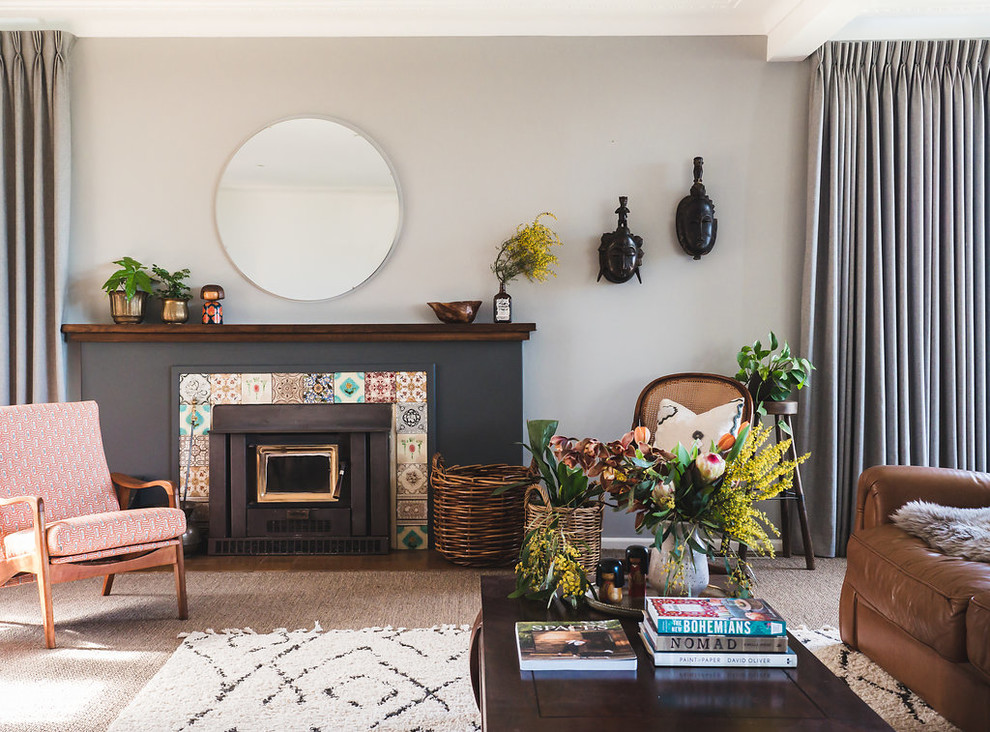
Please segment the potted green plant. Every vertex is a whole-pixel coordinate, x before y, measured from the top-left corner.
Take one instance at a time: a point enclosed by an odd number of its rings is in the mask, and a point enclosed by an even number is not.
[[[769,334],[769,342],[766,348],[759,339],[751,346],[743,346],[737,355],[737,362],[740,368],[735,377],[739,381],[746,383],[760,414],[766,414],[763,406],[764,402],[776,402],[788,400],[794,390],[799,390],[808,384],[813,366],[808,359],[793,355],[787,342],[779,342],[772,330]]]
[[[155,294],[161,298],[163,303],[162,312],[162,320],[167,323],[179,324],[184,323],[188,320],[188,308],[187,303],[191,296],[191,290],[185,281],[191,273],[188,268],[173,272],[167,270],[157,265],[153,265],[152,270],[159,282],[159,286]]]
[[[146,266],[131,257],[126,256],[112,262],[120,268],[110,276],[102,286],[103,290],[107,292],[110,298],[111,316],[116,324],[135,324],[143,321],[147,297],[152,291],[155,282]]]

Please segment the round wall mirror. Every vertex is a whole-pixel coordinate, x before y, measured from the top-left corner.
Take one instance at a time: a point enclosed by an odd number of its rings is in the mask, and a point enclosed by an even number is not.
[[[400,196],[394,172],[379,149],[358,131],[342,123],[322,118],[299,118],[277,122],[256,133],[235,152],[221,175],[215,199],[216,225],[224,248],[235,267],[254,285],[277,296],[300,301],[326,300],[349,292],[367,280],[384,264],[398,236],[401,220]]]

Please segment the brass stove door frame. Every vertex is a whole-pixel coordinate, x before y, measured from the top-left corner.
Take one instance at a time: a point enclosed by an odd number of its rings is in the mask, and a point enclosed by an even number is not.
[[[256,445],[257,467],[257,503],[312,502],[332,503],[339,501],[341,482],[340,466],[338,445]],[[328,457],[330,462],[329,481],[331,488],[330,493],[300,492],[276,492],[270,493],[265,490],[267,484],[266,471],[270,454],[277,452],[277,456],[309,456]]]

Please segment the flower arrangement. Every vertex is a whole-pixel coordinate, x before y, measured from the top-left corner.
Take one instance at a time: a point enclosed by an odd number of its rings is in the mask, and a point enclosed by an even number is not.
[[[573,606],[577,605],[585,595],[589,586],[587,577],[580,563],[578,550],[567,538],[556,522],[552,521],[527,532],[522,545],[519,562],[515,565],[516,581],[516,590],[510,594],[511,598],[523,597],[544,602],[549,606],[559,589],[562,598]]]
[[[595,473],[588,472],[583,465],[571,460],[557,462],[555,445],[560,439],[554,436],[558,426],[558,420],[527,420],[527,427],[529,442],[522,444],[532,455],[540,479],[546,487],[546,495],[541,491],[538,499],[550,507],[567,508],[577,508],[593,504],[601,499],[605,489],[599,484],[591,482],[590,478],[595,477]]]
[[[727,433],[704,453],[698,444],[689,449],[680,444],[672,454],[649,445],[650,431],[642,426],[609,444],[590,439],[554,438],[553,448],[562,465],[578,465],[590,476],[598,478],[602,489],[617,499],[617,507],[636,513],[635,530],[653,532],[657,548],[671,535],[674,545],[668,556],[668,582],[683,575],[683,563],[693,550],[711,556],[723,554],[733,582],[743,597],[749,596],[750,582],[748,567],[740,559],[730,568],[726,543],[731,539],[746,544],[758,554],[774,556],[769,533],[778,534],[770,519],[753,505],[791,487],[795,467],[808,458],[808,453],[794,460],[783,459],[790,447],[790,440],[766,445],[772,428],[742,426],[737,437]]]
[[[543,212],[538,215],[531,224],[519,224],[515,234],[501,244],[492,268],[502,286],[520,275],[526,276],[531,281],[545,281],[548,277],[557,276],[551,267],[558,262],[557,257],[550,251],[551,247],[562,244],[557,234],[540,221],[545,215],[557,220],[553,213]]]

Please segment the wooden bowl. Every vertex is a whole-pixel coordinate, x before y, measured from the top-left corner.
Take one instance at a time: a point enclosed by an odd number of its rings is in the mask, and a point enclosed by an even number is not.
[[[427,303],[432,309],[440,321],[446,323],[471,323],[475,318],[480,308],[482,301],[456,301],[452,302],[429,302]]]

